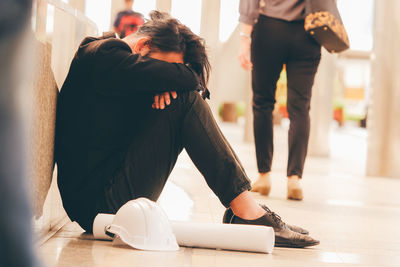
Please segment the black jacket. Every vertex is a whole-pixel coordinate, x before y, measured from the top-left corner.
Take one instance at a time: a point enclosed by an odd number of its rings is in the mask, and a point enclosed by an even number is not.
[[[58,170],[58,183],[64,207],[72,220],[91,220],[95,214],[90,214],[94,209],[105,185],[121,165],[129,144],[141,127],[146,117],[146,112],[151,106],[154,96],[157,92],[174,91],[188,91],[197,89],[199,83],[197,75],[188,67],[183,64],[165,62],[133,54],[129,46],[121,39],[103,37],[99,38],[87,37],[82,42],[72,61],[69,72],[60,92],[57,109],[56,132],[56,149],[55,153]]]

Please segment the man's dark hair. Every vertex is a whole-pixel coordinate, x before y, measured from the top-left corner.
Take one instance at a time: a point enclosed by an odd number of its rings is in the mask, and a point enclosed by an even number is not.
[[[183,61],[197,73],[200,79],[201,85],[206,88],[210,73],[211,67],[207,56],[204,39],[201,38],[192,32],[189,28],[178,21],[177,19],[173,18],[167,13],[156,11],[152,11],[150,14],[150,20],[146,22],[139,28],[137,33],[141,35],[149,36],[150,38],[149,42],[150,50],[164,52],[172,52],[183,53]]]

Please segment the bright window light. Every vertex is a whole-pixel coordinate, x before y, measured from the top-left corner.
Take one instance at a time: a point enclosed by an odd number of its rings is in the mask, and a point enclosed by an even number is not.
[[[200,0],[172,0],[172,6],[171,15],[180,20],[184,24],[190,28],[195,34],[200,34],[201,15],[202,1]]]
[[[151,11],[156,9],[156,0],[135,0],[133,6],[133,10],[140,13],[144,15],[145,19],[146,18],[150,17],[148,16],[150,12]]]
[[[374,0],[338,0],[338,7],[340,11],[342,19],[348,33],[350,42],[350,48],[353,50],[369,51],[372,50],[373,44],[373,28],[374,6]],[[355,14],[355,10],[357,11],[356,16]]]
[[[46,33],[48,34],[52,34],[54,30],[54,19],[55,7],[53,5],[49,4],[47,6],[47,10],[46,27]]]
[[[230,37],[235,29],[238,25],[239,13],[239,1],[241,0],[221,0],[220,17],[220,29],[219,38],[221,42],[227,42]]]
[[[85,3],[86,4],[85,9],[85,15],[90,19],[95,22],[98,27],[99,33],[106,32],[110,30],[110,19],[111,1],[109,0],[86,0]]]

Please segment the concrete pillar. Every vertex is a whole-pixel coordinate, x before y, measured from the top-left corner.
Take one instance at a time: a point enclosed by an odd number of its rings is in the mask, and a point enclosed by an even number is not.
[[[220,0],[202,0],[202,10],[200,35],[205,38],[209,46],[216,46],[219,42],[219,32],[220,10]]]
[[[220,10],[220,0],[202,0],[202,12],[201,21],[200,36],[206,40],[206,44],[208,49],[208,54],[211,65],[213,69],[208,86],[210,90],[211,94],[211,100],[209,103],[215,117],[218,118],[218,104],[213,97],[213,94],[217,94],[216,91],[220,89],[217,88],[217,71],[217,57],[219,49],[220,44],[219,39],[219,32]]]
[[[170,0],[157,0],[156,3],[156,9],[163,12],[167,12],[170,13],[171,11],[172,1]]]
[[[82,12],[83,14],[85,10],[85,0],[69,0],[69,5],[78,10]]]
[[[43,0],[37,0],[36,5],[36,26],[35,30],[37,39],[43,42],[45,42],[46,38],[46,27],[47,19],[46,21],[47,15],[47,1]]]
[[[400,27],[400,19],[397,12],[400,8],[400,2],[397,0],[387,0],[385,1],[375,1],[374,38],[374,45],[372,59],[371,95],[367,121],[368,137],[367,166],[366,174],[372,176],[381,176],[396,177],[400,178],[400,123],[399,119],[400,115],[400,106],[398,102],[400,98],[400,57]]]
[[[310,113],[311,121],[310,140],[309,138],[308,154],[311,156],[319,156],[328,157],[330,153],[330,129],[332,121],[333,111],[333,99],[334,83],[336,68],[336,56],[328,53],[323,47],[321,60],[312,91],[311,108]]]
[[[213,66],[213,74],[217,81],[213,84],[212,91],[212,97],[213,103],[219,104],[225,102],[233,102],[244,101],[246,105],[245,114],[244,141],[253,142],[253,123],[252,104],[251,75],[251,71],[246,71],[241,68],[237,57],[240,45],[240,30],[238,26],[232,33],[230,37],[226,42],[222,43],[218,40],[217,47],[218,50],[216,59]]]
[[[252,92],[251,75],[249,71],[248,77],[249,76],[248,80],[249,80],[248,84],[248,88],[246,88],[246,96],[245,101],[246,99],[245,118],[244,139],[245,142],[254,142],[254,131],[253,122],[254,116],[253,118],[252,101],[253,94]]]

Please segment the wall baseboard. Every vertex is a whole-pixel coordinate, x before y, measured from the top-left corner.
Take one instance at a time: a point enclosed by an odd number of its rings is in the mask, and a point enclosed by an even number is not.
[[[46,242],[58,232],[67,224],[71,221],[70,220],[66,215],[65,217],[61,218],[52,225],[51,226],[49,229],[43,229],[35,233],[35,244],[39,246],[44,244]]]

